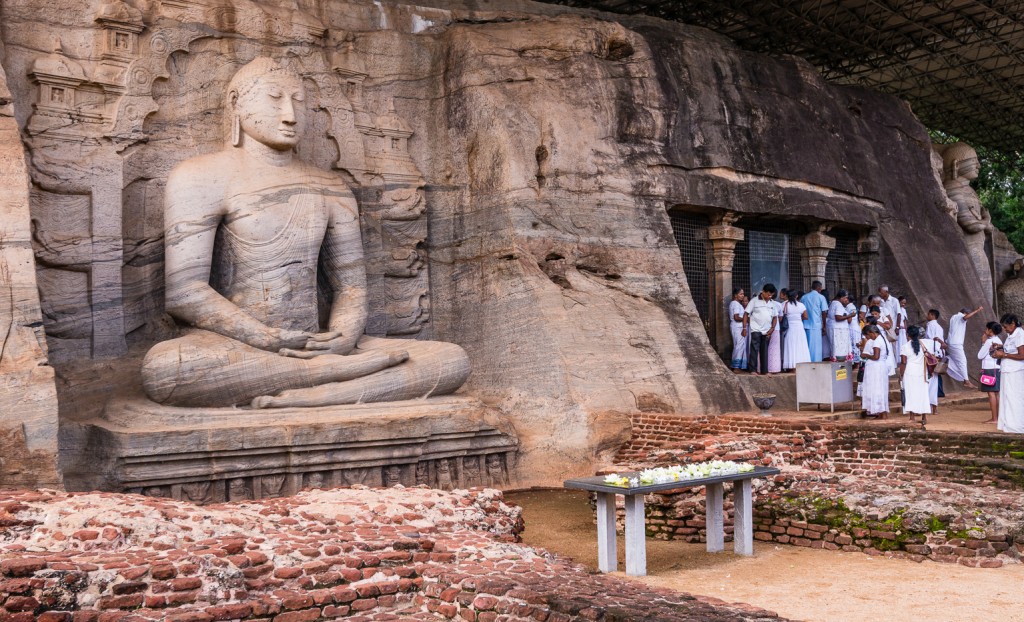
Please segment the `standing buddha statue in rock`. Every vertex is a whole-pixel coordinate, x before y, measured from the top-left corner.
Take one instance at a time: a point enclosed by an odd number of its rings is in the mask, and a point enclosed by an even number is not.
[[[994,302],[994,290],[992,262],[987,242],[988,236],[992,230],[991,217],[975,191],[969,183],[978,177],[980,170],[980,163],[976,150],[961,141],[952,144],[936,146],[943,158],[943,185],[948,196],[957,206],[957,221],[964,232],[965,241],[977,274],[990,304]]]

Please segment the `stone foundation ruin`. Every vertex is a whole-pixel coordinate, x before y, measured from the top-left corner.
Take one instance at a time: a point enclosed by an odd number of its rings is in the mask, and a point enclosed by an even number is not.
[[[771,481],[755,482],[755,540],[821,549],[849,551],[991,568],[1024,559],[1024,440],[1014,434],[924,431],[906,428],[897,423],[885,425],[844,422],[773,419],[736,415],[691,418],[666,415],[639,415],[634,418],[635,436],[616,458],[619,471],[717,459],[745,461],[777,467],[783,471]],[[687,491],[649,496],[647,526],[650,537],[702,542],[704,537],[704,491]]]

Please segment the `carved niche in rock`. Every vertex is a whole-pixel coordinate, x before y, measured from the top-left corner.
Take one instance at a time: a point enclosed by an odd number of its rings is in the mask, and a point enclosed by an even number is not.
[[[329,115],[328,135],[338,143],[340,157],[333,165],[350,173],[362,211],[370,310],[365,333],[376,336],[416,336],[429,319],[428,271],[423,248],[426,232],[421,176],[408,151],[409,128],[384,97],[380,115],[366,105],[362,84],[369,74],[352,36],[342,33],[340,45],[325,45],[326,27],[313,14],[246,0],[177,0],[138,4],[116,0],[100,4],[93,15],[93,36],[66,47],[59,39],[32,61],[27,75],[36,88],[33,110],[25,130],[33,155],[33,181],[47,192],[88,202],[88,228],[68,237],[60,227],[51,228],[42,215],[36,247],[41,256],[49,252],[41,241],[49,236],[81,251],[92,248],[92,259],[77,254],[63,265],[58,280],[89,281],[88,295],[81,295],[77,282],[70,292],[49,297],[59,308],[47,317],[47,335],[64,342],[55,344],[55,362],[86,357],[119,357],[127,353],[126,335],[149,323],[161,322],[161,252],[153,246],[161,232],[148,227],[151,198],[163,193],[163,175],[145,168],[168,158],[166,153],[150,155],[143,165],[132,161],[140,152],[126,149],[151,137],[144,121],[160,108],[154,96],[153,83],[176,70],[171,54],[188,52],[196,42],[235,34],[251,41],[286,45],[304,79],[321,91],[317,107]],[[40,274],[44,288],[60,289],[50,274]],[[70,334],[77,340],[74,353],[67,349]],[[209,100],[209,90],[188,95]],[[33,201],[33,213],[46,207]],[[53,271],[54,259],[42,271]],[[220,101],[204,109],[220,109]]]

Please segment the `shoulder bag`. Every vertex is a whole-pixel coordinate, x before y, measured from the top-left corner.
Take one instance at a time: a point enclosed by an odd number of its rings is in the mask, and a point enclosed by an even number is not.
[[[788,305],[788,301],[783,305],[782,315],[779,322],[780,330],[784,333],[788,331],[789,327],[788,318],[786,314],[786,309]]]

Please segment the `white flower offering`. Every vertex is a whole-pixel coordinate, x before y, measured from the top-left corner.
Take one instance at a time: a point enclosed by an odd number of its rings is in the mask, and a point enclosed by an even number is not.
[[[604,483],[615,486],[626,487],[637,487],[643,485],[648,485],[690,481],[700,479],[733,475],[754,471],[755,466],[751,464],[716,460],[707,462],[656,468],[643,470],[632,479],[616,474],[609,474],[604,479]]]

